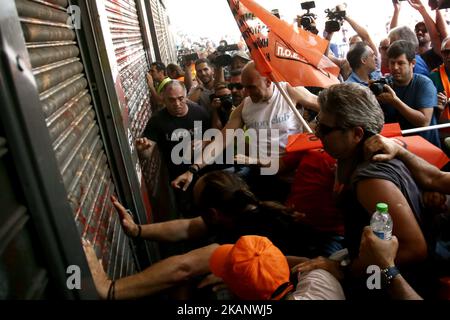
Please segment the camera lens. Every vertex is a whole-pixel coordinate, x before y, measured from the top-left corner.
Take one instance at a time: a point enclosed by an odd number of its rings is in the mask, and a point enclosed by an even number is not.
[[[382,93],[383,93],[384,89],[384,84],[380,83],[374,83],[369,86],[370,90],[374,93],[375,96],[377,96]]]
[[[224,95],[219,97],[221,102],[222,107],[225,109],[229,109],[233,106],[232,97],[231,95]]]

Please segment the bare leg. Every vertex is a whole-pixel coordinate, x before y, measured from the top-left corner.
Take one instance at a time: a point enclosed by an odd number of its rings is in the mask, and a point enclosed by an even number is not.
[[[115,284],[115,299],[132,299],[147,296],[161,291],[179,284],[199,275],[206,274],[209,272],[209,258],[218,246],[218,244],[212,244],[205,247],[193,250],[185,254],[170,257],[156,263],[139,273],[117,280]],[[109,288],[110,282],[100,262],[95,255],[93,248],[89,245],[84,245],[87,258],[97,290],[101,298],[105,299]]]

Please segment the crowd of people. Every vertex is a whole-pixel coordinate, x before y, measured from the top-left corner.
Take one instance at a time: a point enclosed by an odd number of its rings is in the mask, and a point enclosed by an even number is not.
[[[178,219],[163,222],[137,225],[130,214],[115,198],[111,199],[121,218],[122,226],[129,237],[161,242],[202,241],[202,246],[161,260],[139,273],[122,279],[109,279],[90,244],[84,243],[85,252],[99,296],[105,299],[134,299],[164,292],[168,289],[188,285],[193,289],[188,297],[195,297],[197,291],[210,289],[210,299],[221,288],[226,288],[227,298],[260,300],[367,299],[450,299],[450,210],[447,199],[450,189],[450,174],[435,167],[410,152],[392,139],[382,137],[380,133],[385,123],[399,123],[402,130],[450,122],[450,43],[446,25],[438,9],[434,20],[421,0],[408,0],[409,4],[420,13],[424,20],[413,27],[396,25],[400,10],[399,2],[394,0],[391,30],[377,47],[366,29],[348,15],[344,18],[357,33],[345,59],[334,57],[331,51],[326,53],[341,68],[340,83],[321,90],[316,96],[309,88],[292,86],[287,83],[276,84],[259,73],[254,61],[243,50],[237,50],[224,60],[222,51],[193,61],[185,58],[183,67],[154,62],[147,78],[154,111],[142,137],[136,141],[137,150],[142,153],[153,144],[157,144],[167,166],[176,202]],[[286,152],[288,136],[308,130],[297,114],[302,114],[324,148],[292,153]],[[386,203],[393,221],[392,240],[380,240],[368,226],[376,205],[381,202]],[[428,142],[450,155],[449,129],[418,132]],[[375,288],[368,286],[368,269],[374,266],[379,267],[382,286]],[[256,145],[271,150],[270,155],[250,152]],[[277,170],[275,175],[260,174],[275,163]],[[232,149],[232,162],[220,161]],[[242,132],[244,139],[235,143],[240,138],[228,132]],[[219,134],[206,138],[210,129]]]

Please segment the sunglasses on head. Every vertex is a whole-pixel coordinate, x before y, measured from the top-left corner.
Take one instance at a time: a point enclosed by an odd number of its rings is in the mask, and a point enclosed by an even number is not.
[[[244,89],[243,88],[243,85],[240,83],[229,83],[228,85],[228,89],[231,90],[235,89],[240,90]]]

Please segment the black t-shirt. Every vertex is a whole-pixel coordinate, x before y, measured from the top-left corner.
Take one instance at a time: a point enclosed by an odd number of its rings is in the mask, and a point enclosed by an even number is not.
[[[430,249],[434,246],[430,233],[428,217],[423,207],[421,197],[421,192],[412,177],[410,172],[402,162],[396,159],[385,162],[364,162],[359,165],[352,176],[351,187],[342,192],[342,197],[340,197],[340,203],[343,207],[345,228],[345,241],[351,258],[356,258],[359,253],[359,249],[363,228],[370,224],[370,219],[373,212],[367,212],[363,206],[358,202],[356,194],[356,186],[358,182],[367,179],[382,179],[392,182],[403,194],[412,210]],[[400,270],[402,274],[413,287],[421,294],[427,294],[427,286],[431,286],[433,279],[429,272],[429,259],[406,266],[400,266]],[[382,298],[388,295],[382,290],[378,295],[375,290],[367,290],[366,277],[352,279],[353,282],[349,292],[347,288],[346,295],[357,299],[368,296],[374,298]]]
[[[175,117],[169,114],[166,108],[157,112],[149,121],[144,132],[143,136],[157,143],[160,150],[168,167],[170,178],[173,179],[185,172],[186,172],[192,162],[193,154],[190,142],[194,141],[194,133],[202,139],[204,131],[210,128],[211,122],[209,114],[201,107],[198,104],[188,101],[188,113],[182,117]],[[171,154],[174,147],[177,147],[176,155],[180,158],[186,158],[185,163],[178,164],[172,161]],[[191,157],[187,157],[182,150],[184,145],[184,150],[191,150]],[[201,126],[193,124],[197,121],[201,121]],[[186,139],[189,135],[190,139]]]
[[[426,63],[430,71],[440,66],[443,62],[442,57],[435,53],[433,49],[430,49],[427,51],[420,55]]]
[[[382,179],[392,182],[404,195],[416,218],[423,231],[424,226],[423,209],[421,198],[421,192],[414,181],[410,172],[400,160],[394,159],[387,162],[365,162],[360,164],[353,173],[351,181],[351,186],[347,191],[345,195],[345,199],[340,198],[340,205],[344,207],[345,239],[349,252],[352,257],[357,257],[359,252],[359,246],[362,234],[363,228],[370,224],[370,219],[373,212],[367,212],[357,199],[356,192],[356,186],[358,182],[367,179]]]
[[[271,240],[273,244],[281,250],[286,255],[313,257],[323,254],[325,247],[325,243],[323,243],[319,234],[310,227],[294,221],[291,216],[269,209],[254,209],[242,213],[234,217],[233,226],[228,226],[222,223],[218,224],[214,223],[208,214],[201,215],[202,217],[214,241],[221,244],[228,244],[235,243],[241,236],[248,235],[255,235],[264,236]]]

